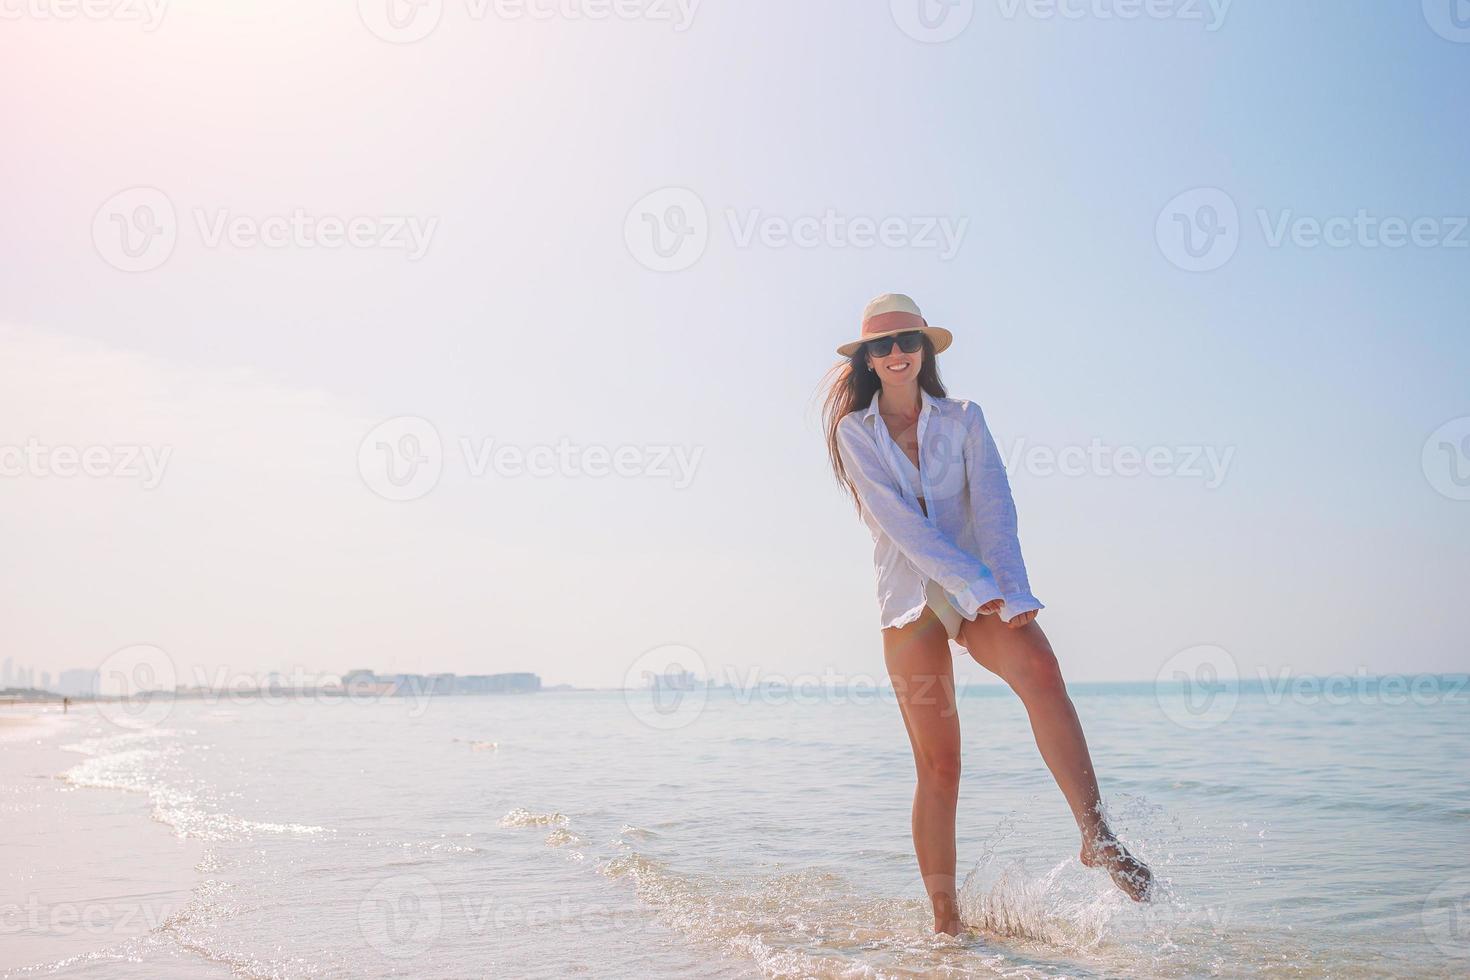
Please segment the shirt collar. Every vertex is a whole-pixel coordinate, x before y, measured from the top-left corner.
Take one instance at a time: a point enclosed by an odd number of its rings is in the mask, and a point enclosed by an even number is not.
[[[881,386],[873,397],[863,416],[864,422],[879,415],[879,401],[882,391]],[[921,404],[920,419],[927,413],[935,409],[937,403],[921,386],[920,391]]]

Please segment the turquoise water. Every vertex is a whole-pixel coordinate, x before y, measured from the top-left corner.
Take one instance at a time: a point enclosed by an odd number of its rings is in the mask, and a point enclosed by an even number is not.
[[[5,976],[128,977],[796,976],[1167,977],[1271,975],[1311,977],[1463,976],[1470,968],[1470,696],[1462,679],[1432,679],[1402,698],[1372,685],[1221,688],[1203,709],[1198,691],[1158,692],[1153,685],[1073,686],[1116,830],[1159,874],[1163,896],[1140,908],[1076,860],[1077,832],[1036,751],[1020,703],[1004,688],[970,688],[960,702],[965,759],[958,837],[963,912],[978,934],[961,940],[933,936],[908,834],[913,762],[895,702],[881,693],[709,692],[663,712],[648,692],[571,692],[397,701],[179,702],[147,728],[124,732],[89,710],[47,739],[66,747],[64,786],[78,794],[132,794],[138,827],[196,841],[203,848],[188,898],[150,931],[47,966],[3,963]],[[97,831],[125,851],[132,833],[112,822]]]

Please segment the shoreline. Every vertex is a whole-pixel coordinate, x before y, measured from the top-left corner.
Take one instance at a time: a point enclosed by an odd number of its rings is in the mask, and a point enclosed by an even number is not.
[[[96,707],[76,705],[64,716],[60,709],[13,714],[0,709],[0,810],[5,813],[7,862],[0,876],[0,971],[6,972],[96,953],[148,933],[184,908],[199,880],[204,843],[179,837],[151,816],[149,798],[137,793],[73,785],[61,777],[87,757],[62,747],[80,738]]]

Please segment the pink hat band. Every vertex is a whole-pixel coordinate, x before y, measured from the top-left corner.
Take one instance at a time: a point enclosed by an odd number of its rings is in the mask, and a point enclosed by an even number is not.
[[[892,311],[873,316],[862,324],[862,335],[865,339],[893,332],[922,329],[927,323],[921,316],[905,311]]]

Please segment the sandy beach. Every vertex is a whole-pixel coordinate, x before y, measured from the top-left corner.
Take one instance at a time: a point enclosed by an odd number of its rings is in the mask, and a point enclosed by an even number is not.
[[[150,800],[142,794],[72,786],[60,775],[85,760],[83,755],[63,749],[76,737],[77,723],[95,711],[91,706],[75,706],[64,716],[59,705],[19,705],[0,708],[0,812],[3,816],[7,860],[0,881],[0,971],[89,955],[150,931],[183,908],[199,876],[197,870],[203,848],[200,842],[178,838],[169,827],[150,818]]]

